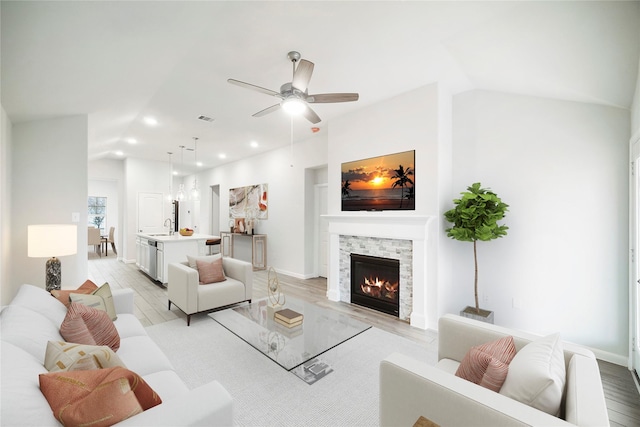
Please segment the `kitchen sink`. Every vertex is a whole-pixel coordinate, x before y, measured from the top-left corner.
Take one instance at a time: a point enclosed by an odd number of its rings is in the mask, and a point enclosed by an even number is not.
[[[170,234],[168,233],[158,233],[154,234],[148,234],[148,236],[156,237],[163,236],[170,236]]]

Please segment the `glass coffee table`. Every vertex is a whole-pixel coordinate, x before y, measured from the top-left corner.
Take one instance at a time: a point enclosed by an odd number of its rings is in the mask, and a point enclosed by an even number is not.
[[[331,372],[331,368],[317,357],[329,350],[371,328],[371,326],[334,310],[326,309],[298,299],[287,297],[284,307],[295,311],[303,315],[302,325],[289,328],[278,323],[268,313],[268,299],[257,300],[249,304],[208,314],[211,318],[285,369],[292,372],[307,382],[312,383]]]

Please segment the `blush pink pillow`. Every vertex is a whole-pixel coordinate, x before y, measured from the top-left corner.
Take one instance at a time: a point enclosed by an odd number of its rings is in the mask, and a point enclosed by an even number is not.
[[[507,376],[509,364],[514,357],[516,353],[513,337],[509,336],[478,346],[472,347],[466,354],[457,370],[455,375],[496,392],[499,391]]]
[[[221,282],[226,280],[223,269],[222,264],[222,258],[218,258],[210,262],[201,260],[196,260],[197,269],[199,274],[199,281],[201,285],[213,283]]]
[[[120,338],[117,330],[107,312],[90,307],[73,301],[69,306],[67,313],[60,327],[60,334],[68,342],[99,346],[104,345],[108,346],[115,352],[120,348]]]

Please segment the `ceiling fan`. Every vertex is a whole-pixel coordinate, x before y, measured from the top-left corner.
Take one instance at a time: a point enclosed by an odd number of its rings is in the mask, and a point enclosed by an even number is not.
[[[292,81],[282,85],[279,92],[237,80],[233,79],[227,79],[229,83],[279,98],[280,102],[253,114],[253,117],[260,117],[278,110],[282,108],[286,111],[292,114],[301,114],[313,124],[319,123],[321,119],[311,108],[308,104],[319,103],[332,103],[358,101],[359,97],[359,93],[335,93],[315,94],[309,95],[307,87],[312,76],[314,65],[312,62],[302,59],[300,53],[295,51],[290,51],[287,56],[292,63],[293,69],[293,76]]]

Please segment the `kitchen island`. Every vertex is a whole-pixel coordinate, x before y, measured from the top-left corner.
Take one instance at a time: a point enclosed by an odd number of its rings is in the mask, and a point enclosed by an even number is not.
[[[183,236],[178,233],[171,235],[167,233],[138,233],[136,237],[136,266],[153,279],[158,281],[163,284],[166,284],[168,279],[168,264],[178,262],[182,262],[187,260],[187,255],[194,256],[198,256],[207,255],[209,250],[206,241],[210,239],[218,239],[218,236],[202,234],[194,234],[191,236]]]

